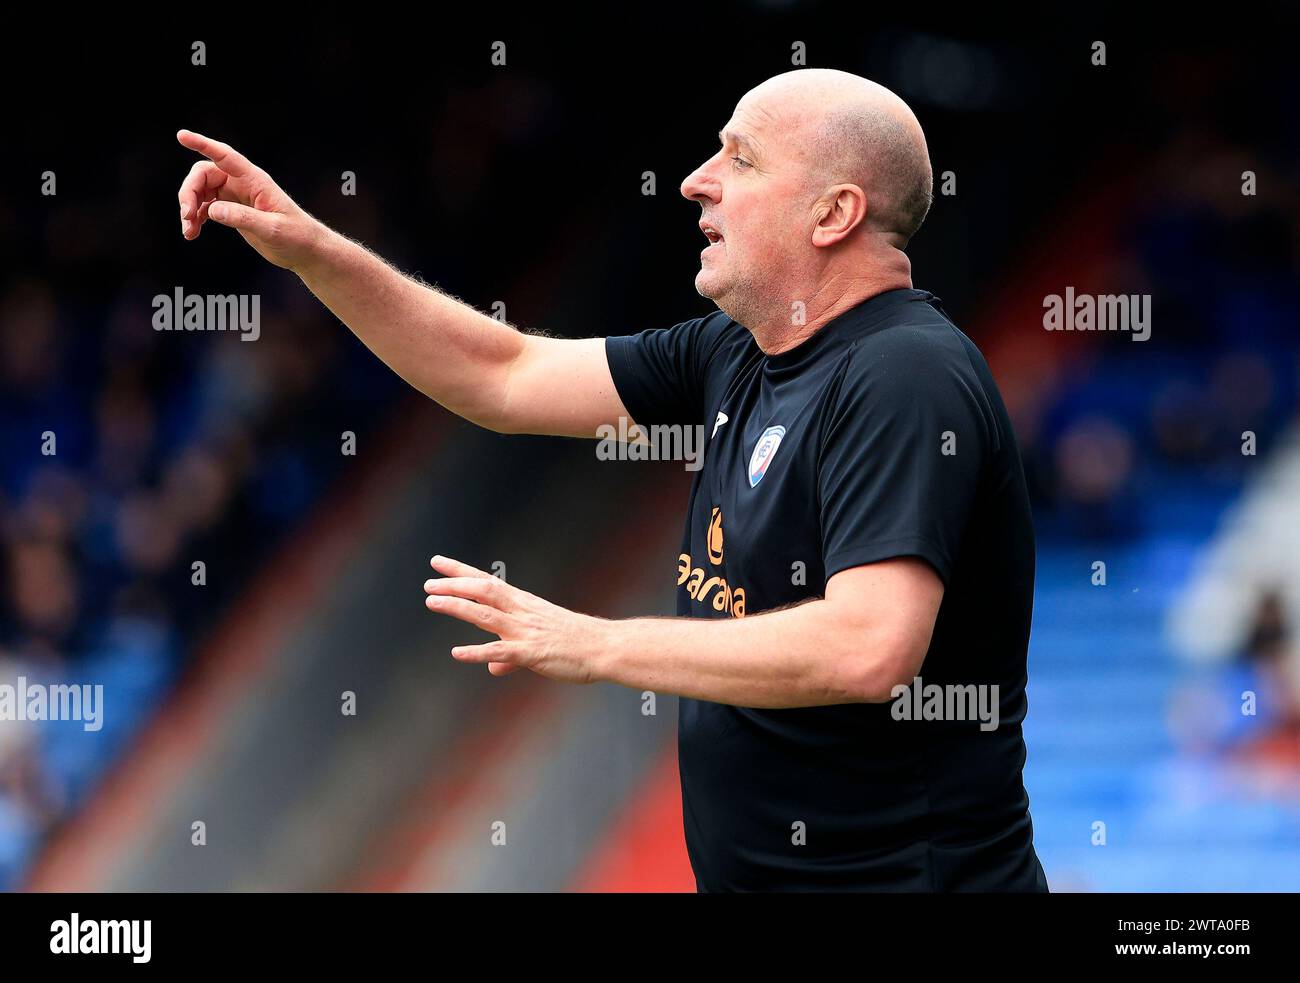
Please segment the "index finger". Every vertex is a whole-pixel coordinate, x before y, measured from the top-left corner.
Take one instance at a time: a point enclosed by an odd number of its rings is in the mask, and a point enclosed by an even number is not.
[[[436,554],[430,561],[430,565],[439,572],[451,577],[471,577],[497,579],[491,574],[457,560]]]
[[[182,145],[206,156],[223,171],[233,177],[247,177],[256,169],[250,161],[227,144],[209,138],[201,134],[182,129],[177,132],[177,139]]]

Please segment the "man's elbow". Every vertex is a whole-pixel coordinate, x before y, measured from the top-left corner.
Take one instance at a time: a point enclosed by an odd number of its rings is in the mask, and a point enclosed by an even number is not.
[[[828,619],[835,627],[828,641],[842,653],[838,683],[849,702],[884,703],[896,698],[898,687],[912,687],[928,652],[943,596],[943,584],[934,568],[921,558],[901,557],[841,571],[828,580],[826,598]]]
[[[920,670],[929,646],[929,639],[920,637],[916,631],[903,631],[876,640],[864,651],[862,647],[845,654],[842,660],[844,667],[845,690],[852,702],[871,703],[885,703],[897,698],[899,687],[910,688]]]

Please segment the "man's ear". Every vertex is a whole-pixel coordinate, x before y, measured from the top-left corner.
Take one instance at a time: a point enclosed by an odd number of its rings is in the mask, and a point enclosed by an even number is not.
[[[865,193],[861,187],[850,183],[829,188],[824,197],[820,217],[813,231],[813,245],[820,247],[828,247],[843,241],[865,220],[867,212],[867,202]]]

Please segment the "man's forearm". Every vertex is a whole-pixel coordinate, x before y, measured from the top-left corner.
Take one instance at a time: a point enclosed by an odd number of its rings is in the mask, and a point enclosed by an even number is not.
[[[523,350],[524,338],[518,331],[436,290],[419,283],[401,273],[365,247],[318,223],[317,236],[308,259],[293,269],[307,286],[369,349],[411,385],[459,416],[491,429],[500,429],[510,365]]]
[[[461,561],[438,554],[429,561],[437,575],[424,583],[426,608],[456,618],[499,637],[493,642],[453,646],[451,654],[461,662],[487,664],[498,676],[521,666],[553,679],[577,683],[603,682],[739,706],[775,708],[890,701],[896,685],[910,683],[920,670],[931,641],[943,590],[942,580],[928,562],[908,555],[840,571],[828,580],[824,597],[742,618],[696,619],[692,618],[609,620],[565,609]]]
[[[647,618],[605,622],[595,643],[602,651],[594,656],[598,679],[634,688],[747,707],[776,708],[884,701],[891,689],[889,640],[869,626],[845,625],[825,599],[819,599],[792,607],[740,619]]]

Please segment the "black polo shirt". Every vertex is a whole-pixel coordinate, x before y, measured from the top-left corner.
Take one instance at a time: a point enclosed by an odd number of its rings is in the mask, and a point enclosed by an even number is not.
[[[618,392],[637,425],[702,425],[707,441],[702,468],[695,473],[677,575],[677,614],[705,618],[743,617],[824,594],[826,580],[840,570],[901,556],[918,556],[934,567],[946,587],[916,696],[902,714],[902,701],[789,709],[754,709],[682,698],[679,713],[679,757],[687,847],[699,890],[1047,890],[1036,854],[1022,775],[1026,669],[1034,574],[1034,529],[1019,454],[1004,405],[983,357],[929,292],[907,288],[880,293],[833,320],[792,350],[767,357],[746,329],[721,312],[663,329],[606,339],[606,353]],[[997,727],[990,719],[898,719],[934,715],[923,708],[934,688],[983,686],[988,711],[997,688]]]

